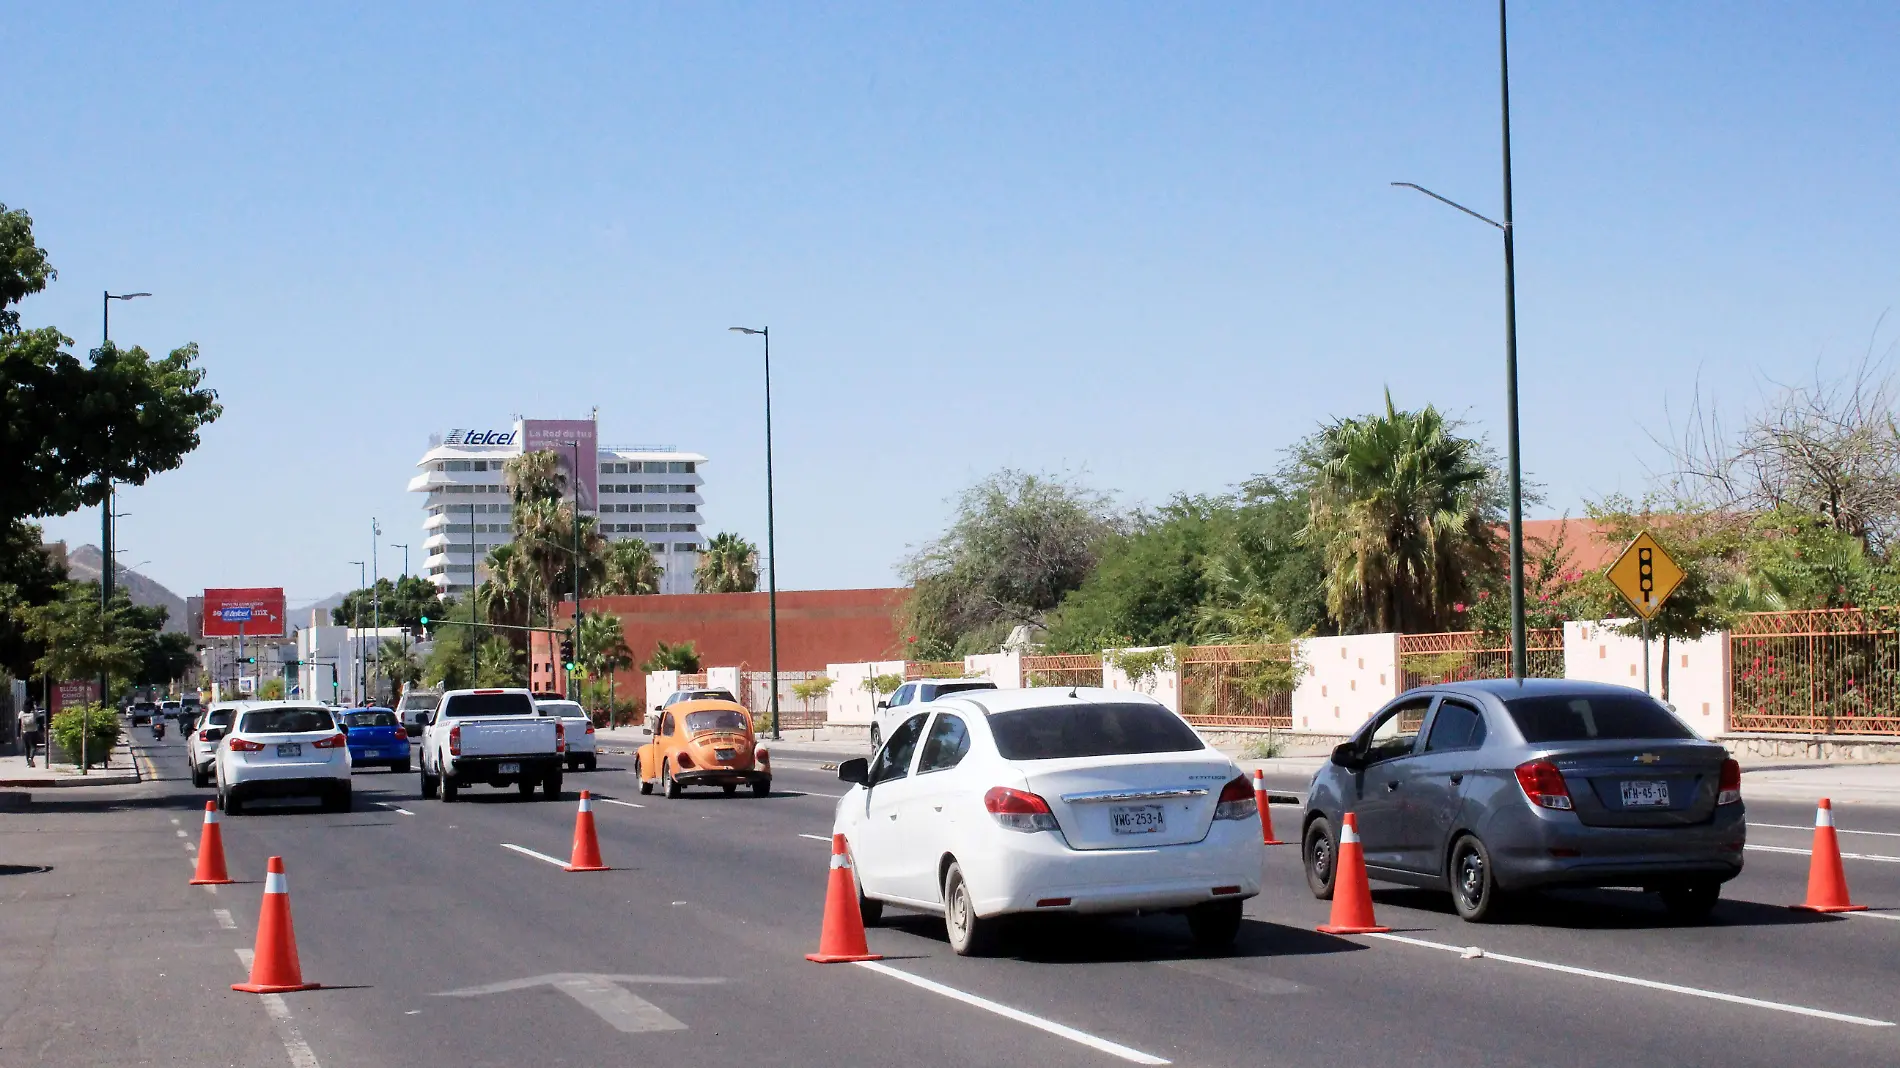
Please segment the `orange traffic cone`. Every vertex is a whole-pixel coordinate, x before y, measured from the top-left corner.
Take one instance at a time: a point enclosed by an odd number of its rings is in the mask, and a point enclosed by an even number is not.
[[[593,816],[590,791],[581,790],[570,860],[564,870],[570,872],[606,871],[610,869],[602,863]]]
[[[1793,908],[1824,913],[1830,913],[1867,910],[1868,906],[1851,904],[1829,798],[1824,798],[1818,804],[1812,847],[1807,900]]]
[[[1319,932],[1331,934],[1359,934],[1388,932],[1391,928],[1377,924],[1364,863],[1362,846],[1357,832],[1355,815],[1349,812],[1344,815],[1334,862],[1335,870],[1330,923],[1317,927]]]
[[[1272,826],[1269,799],[1263,781],[1263,772],[1257,768],[1253,772],[1254,791],[1263,831],[1263,844],[1268,845],[1288,844],[1275,838]]]
[[[256,993],[279,993],[318,989],[320,984],[303,982],[295,937],[282,857],[273,856],[268,859],[267,872],[250,979],[248,983],[232,984],[232,990]]]
[[[221,885],[235,882],[228,875],[221,835],[221,816],[215,801],[206,801],[195,874],[188,885]]]
[[[869,953],[861,914],[858,905],[858,896],[844,835],[834,834],[824,918],[819,951],[806,956],[808,960],[821,963],[850,962],[880,960],[882,955]]]

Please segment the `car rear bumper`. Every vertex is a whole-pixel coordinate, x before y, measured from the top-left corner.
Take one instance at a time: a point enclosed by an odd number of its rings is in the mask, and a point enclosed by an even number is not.
[[[481,757],[454,757],[446,775],[457,784],[484,783],[505,785],[523,778],[538,779],[564,770],[564,755],[549,755],[540,754],[532,756]],[[518,770],[511,772],[502,772],[503,764],[516,765]]]
[[[683,786],[711,786],[746,785],[772,779],[769,770],[709,769],[677,771],[673,777]]]
[[[981,916],[1020,912],[1118,913],[1178,909],[1218,899],[1246,899],[1260,893],[1262,849],[1258,820],[1218,820],[1201,842],[1149,848],[1074,850],[1057,834],[1046,832],[1027,834],[1000,829],[970,856],[958,855]],[[1067,899],[1066,905],[1042,904]]]
[[[227,783],[226,790],[247,800],[265,798],[315,796],[322,797],[349,788],[349,780],[332,776],[315,776],[296,778],[250,779]]]
[[[1633,828],[1583,826],[1572,813],[1534,814],[1521,834],[1485,835],[1497,884],[1506,890],[1568,886],[1656,886],[1678,881],[1714,879],[1727,882],[1742,872],[1746,834],[1744,805],[1720,806],[1708,823],[1681,827]]]
[[[352,747],[350,751],[352,764],[373,764],[408,761],[411,756],[411,749],[407,742],[368,746]]]

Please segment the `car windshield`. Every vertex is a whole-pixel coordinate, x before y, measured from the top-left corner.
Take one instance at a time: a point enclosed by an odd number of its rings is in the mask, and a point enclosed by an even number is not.
[[[570,701],[544,701],[538,703],[538,707],[544,715],[559,717],[581,718],[587,715],[578,703]]]
[[[685,726],[690,733],[698,733],[719,730],[744,732],[747,728],[747,720],[743,713],[732,709],[723,709],[688,713],[685,717]]]
[[[227,726],[231,723],[235,710],[228,709],[218,709],[209,713],[207,717],[207,726]]]
[[[1556,695],[1517,698],[1506,702],[1506,707],[1526,742],[1535,744],[1603,739],[1687,739],[1695,735],[1661,704],[1642,694],[1594,694],[1566,696]]]
[[[456,718],[491,716],[534,716],[535,707],[531,697],[526,693],[474,693],[455,696],[450,701],[445,715]]]
[[[434,710],[440,702],[440,695],[434,694],[411,694],[404,696],[401,700],[400,706],[403,711],[422,710]]]
[[[394,712],[383,710],[369,710],[346,713],[344,717],[345,723],[352,728],[383,727],[393,727],[398,725]]]
[[[240,724],[240,732],[247,734],[283,734],[335,730],[335,723],[328,709],[316,707],[294,707],[251,711],[244,714]]]
[[[1195,751],[1204,748],[1203,742],[1186,723],[1160,706],[1135,703],[1075,703],[994,713],[986,717],[1000,754],[1008,760],[1027,760]]]

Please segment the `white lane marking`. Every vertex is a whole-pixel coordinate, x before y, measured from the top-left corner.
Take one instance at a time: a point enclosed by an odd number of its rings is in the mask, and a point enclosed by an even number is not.
[[[174,817],[169,820],[173,825],[177,825],[181,822],[178,818]]]
[[[212,909],[212,914],[222,929],[231,930],[237,929],[237,925],[230,911],[226,909]]]
[[[656,983],[676,985],[698,985],[723,983],[724,979],[572,973],[556,973],[439,993],[433,996],[470,997],[509,992],[547,985],[572,998],[618,1030],[625,1033],[684,1030],[687,1026],[658,1007],[623,988],[621,983]]]
[[[374,803],[380,806],[384,807],[401,814],[411,816],[416,815],[412,811],[405,809],[392,802],[379,802]]]
[[[1486,950],[1480,959],[1497,961],[1651,989],[1869,1027],[1894,1027],[1893,1022],[1692,987],[1503,954]],[[1468,948],[1393,934],[1372,934],[1365,936],[1414,946],[1464,954]]]
[[[603,802],[627,807],[642,808],[646,805],[610,798],[598,798]]]
[[[187,832],[181,828],[175,831],[175,834],[180,838],[188,838]]]
[[[1842,913],[1841,915],[1881,920],[1900,921],[1900,915],[1868,911]]]
[[[1864,835],[1900,838],[1900,832],[1887,832],[1849,829],[1836,826],[1836,834],[1859,834]],[[1749,821],[1747,826],[1775,829],[1782,829],[1810,832],[1814,829],[1812,825],[1803,826],[1760,823]]]
[[[302,1036],[286,1003],[281,994],[264,994],[259,996],[286,1050],[292,1068],[320,1068],[320,1063]],[[247,972],[252,967],[254,950],[240,948],[235,951]]]
[[[509,843],[501,843],[502,847],[531,857],[559,867],[565,868],[568,862],[521,846]]]
[[[891,977],[920,988],[1016,1021],[1057,1036],[1134,1063],[1148,1065],[1169,1065],[1169,1061],[1014,1008],[908,973],[878,962],[860,961],[857,966]]]
[[[801,833],[798,837],[829,843],[832,841],[831,837],[811,834]]]
[[[195,852],[198,847],[196,843],[188,841],[180,843],[189,852]]]
[[[1744,848],[1753,851],[1811,856],[1812,850],[1788,847],[1771,846],[1750,843]],[[1900,857],[1883,855],[1842,852],[1840,857],[1847,859],[1894,863],[1900,863]]]

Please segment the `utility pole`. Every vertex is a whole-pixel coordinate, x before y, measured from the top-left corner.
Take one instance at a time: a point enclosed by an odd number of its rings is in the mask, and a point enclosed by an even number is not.
[[[115,498],[113,481],[106,473],[100,473],[104,486],[101,522],[101,549],[102,563],[101,584],[102,636],[109,641],[111,630],[111,606],[114,587],[114,518]],[[110,344],[109,331],[110,307],[113,300],[127,301],[151,295],[148,291],[116,295],[102,290],[102,349]],[[89,708],[82,713],[81,774],[89,774],[89,758],[86,750],[89,733]],[[104,708],[110,701],[110,672],[102,672],[99,678],[99,702]]]
[[[772,736],[775,741],[781,739],[780,716],[778,637],[776,613],[776,563],[773,494],[769,327],[757,328],[731,327],[732,332],[762,336],[764,348],[764,420],[766,456],[767,555],[768,600],[770,667],[770,708],[772,716]]]
[[[373,516],[372,521],[372,539],[371,590],[373,617],[372,631],[374,636],[377,664],[377,684],[379,691],[382,675],[380,640],[380,590],[378,540],[380,536],[380,526]]]
[[[471,572],[468,594],[470,605],[470,623],[477,623],[477,577],[475,523],[476,505],[472,503],[468,506],[469,511]],[[470,644],[471,654],[471,675],[468,686],[473,687],[478,686],[479,666],[479,630],[471,627],[478,632],[471,636]]]
[[[361,600],[360,596],[352,600],[352,627],[354,638],[354,650],[357,663],[356,679],[352,680],[357,686],[353,703],[359,704],[367,687],[367,669],[363,653],[363,635],[360,616]],[[363,587],[366,565],[365,561],[349,561],[359,567],[359,593]]]
[[[573,557],[571,564],[573,571],[573,593],[574,603],[570,629],[570,641],[577,663],[580,657],[579,636],[578,632],[581,600],[581,504],[578,441],[570,442],[572,459],[571,466],[573,481]],[[575,698],[572,672],[563,665],[564,682],[563,693],[570,700]]]

